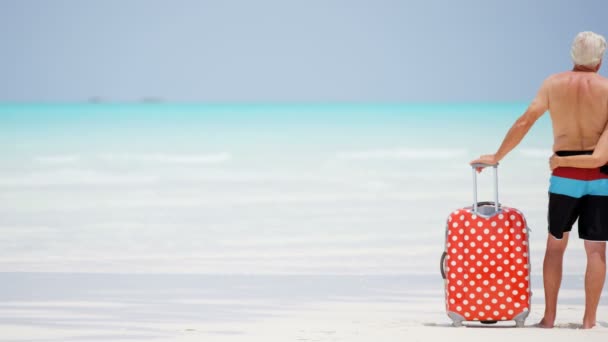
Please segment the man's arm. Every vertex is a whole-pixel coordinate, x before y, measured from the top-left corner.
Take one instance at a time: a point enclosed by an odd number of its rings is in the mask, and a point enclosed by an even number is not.
[[[490,164],[495,165],[501,160],[513,149],[518,145],[536,121],[546,112],[549,107],[548,91],[550,79],[546,79],[543,83],[536,96],[523,115],[519,117],[511,127],[504,138],[498,150],[493,154],[480,156],[478,159],[472,161],[471,164],[478,163]]]

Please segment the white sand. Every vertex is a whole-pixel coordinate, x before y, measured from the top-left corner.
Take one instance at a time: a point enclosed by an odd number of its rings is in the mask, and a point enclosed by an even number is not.
[[[0,341],[228,341],[370,341],[484,341],[572,341],[579,338],[588,341],[605,341],[608,337],[608,305],[603,301],[598,314],[598,326],[591,330],[578,329],[583,312],[581,289],[570,280],[561,295],[557,328],[550,330],[532,327],[542,316],[542,289],[534,288],[532,311],[525,328],[514,328],[512,322],[486,326],[475,324],[460,328],[452,328],[444,310],[440,277],[414,276],[385,277],[377,276],[260,276],[108,275],[0,274],[3,282],[0,307]],[[21,286],[6,287],[7,282]]]

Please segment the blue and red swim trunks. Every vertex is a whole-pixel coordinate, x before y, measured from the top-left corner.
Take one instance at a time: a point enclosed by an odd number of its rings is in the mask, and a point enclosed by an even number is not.
[[[607,167],[597,168],[586,168],[560,167],[553,170],[550,180],[548,217],[550,234],[559,239],[563,238],[563,233],[571,231],[574,222],[578,219],[578,234],[581,239],[596,241],[608,241],[608,174]],[[557,151],[557,156],[568,156],[586,154],[592,154],[593,151]]]

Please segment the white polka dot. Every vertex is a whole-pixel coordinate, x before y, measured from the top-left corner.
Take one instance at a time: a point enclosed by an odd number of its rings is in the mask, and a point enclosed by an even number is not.
[[[485,228],[483,232],[485,233],[483,234],[489,234],[490,230],[487,228],[486,229]],[[493,224],[495,224],[494,222]]]
[[[503,268],[500,266],[498,266],[497,269],[497,271],[501,272]]]
[[[493,234],[490,238],[492,242],[493,241],[496,240],[496,236],[494,235]]]
[[[478,254],[480,254],[484,251],[480,248],[478,248],[477,251]]]
[[[484,312],[480,312],[477,314],[481,317],[485,316],[485,313]]]
[[[487,293],[484,293],[484,298],[488,298],[491,296]]]
[[[494,311],[493,313],[496,317],[497,315],[498,317],[499,313],[498,311]]]
[[[520,298],[522,299],[520,300],[525,300],[526,299],[526,295],[522,295]]]
[[[518,302],[517,302],[513,304],[515,305],[514,306],[517,308],[518,308],[522,305]]]
[[[464,266],[468,266],[469,265],[468,261],[464,261]]]
[[[510,268],[513,272],[516,268],[515,265],[511,265]]]
[[[524,283],[520,283],[518,286],[521,288],[524,288],[525,286],[525,284]]]
[[[472,217],[470,217],[474,220],[477,219],[477,215],[472,215]]]
[[[457,283],[457,285],[461,286],[462,285],[462,281],[460,280],[458,280]]]
[[[506,300],[509,304],[510,303],[512,302],[512,298],[511,297],[507,297]]]
[[[470,244],[470,248],[471,246],[472,248],[476,246],[474,245],[476,245],[474,241],[473,240]]]
[[[493,266],[497,263],[493,260],[491,260],[490,263],[491,266]]]
[[[465,221],[465,223],[464,223],[467,228],[470,224],[469,221]]]
[[[465,241],[468,241],[469,240],[469,236],[467,235],[465,235],[464,238]]]
[[[465,216],[463,215],[461,215],[460,218],[460,220],[464,220]]]
[[[478,222],[477,226],[480,227],[484,226],[482,225],[484,224],[480,221],[481,222]]]
[[[507,308],[506,307],[506,305],[504,304],[500,304],[500,308],[503,309]]]
[[[495,298],[494,298],[490,301],[494,304],[497,304],[498,302],[499,301]]]
[[[489,268],[488,267],[484,267],[483,270],[483,272],[487,273],[489,270]]]
[[[461,293],[457,293],[456,296],[457,298],[461,298],[462,296],[462,294]]]
[[[458,247],[462,248],[464,245],[464,243],[463,242],[459,242],[458,245]]]
[[[494,292],[495,290],[496,292],[496,287],[495,286],[491,286],[490,289],[490,290]]]
[[[517,261],[516,262],[519,264],[520,264],[524,261],[520,258],[519,258],[515,260]]]
[[[507,234],[505,234],[504,237],[505,240],[508,240],[509,239],[509,235]]]
[[[510,226],[510,222],[509,221],[505,221],[505,226]]]
[[[470,234],[475,234],[476,233],[476,229],[475,228],[471,228],[470,230]]]
[[[512,310],[508,310],[508,314],[511,315],[515,312]]]
[[[451,252],[454,254],[458,253],[457,252],[457,249],[456,248],[452,248]]]
[[[490,253],[494,253],[497,251],[493,248],[491,248],[490,251]]]
[[[456,222],[455,221],[452,225],[453,228],[457,228],[458,227],[458,223]]]
[[[475,260],[475,258],[476,258],[474,254],[471,254],[470,257],[471,260]]]
[[[499,214],[498,218],[501,219],[505,218],[504,217],[504,215],[503,214]]]
[[[481,287],[477,287],[476,290],[477,292],[481,292],[482,290],[482,288]]]
[[[502,254],[497,254],[496,257],[498,259],[502,259]]]
[[[457,268],[457,272],[462,273],[463,270],[462,267],[458,267],[460,268]]]
[[[456,264],[456,261],[451,261],[450,265],[453,266],[457,265]]]
[[[511,287],[508,283],[505,287],[506,290],[509,290]]]
[[[476,307],[475,306],[471,306],[470,309],[472,311],[476,311]]]
[[[496,276],[493,272],[491,275],[490,273],[490,278],[494,279]]]
[[[518,277],[519,276],[522,276],[523,274],[523,270],[522,272],[521,270],[517,272]]]
[[[487,310],[491,310],[491,306],[490,305],[486,305],[485,308]]]
[[[464,279],[468,279],[469,277],[469,275],[465,273],[463,276]]]
[[[477,261],[477,266],[480,267],[481,267],[483,263],[481,261]]]
[[[482,305],[483,301],[482,299],[478,299],[477,302],[478,305]]]
[[[503,282],[503,280],[502,279],[498,279],[497,282],[498,284],[502,284]]]
[[[472,279],[469,283],[470,286],[474,286],[475,285],[475,281],[473,280]]]
[[[516,247],[516,251],[519,252],[521,251],[521,247],[517,246],[519,247]]]
[[[461,311],[462,309],[462,307],[461,306],[457,306],[456,309],[457,311]]]
[[[502,234],[504,232],[503,228],[500,228],[496,231],[500,234]]]
[[[494,220],[491,224],[492,227],[496,227],[497,224]]]
[[[519,234],[518,234],[514,237],[517,239],[521,239],[521,235]]]
[[[507,265],[511,262],[510,261],[509,259],[505,259],[504,262],[505,265]]]
[[[498,241],[497,244],[498,247],[500,247],[504,244],[500,241]]]
[[[498,293],[499,297],[504,297],[504,292],[500,292]]]
[[[484,255],[483,258],[484,260],[488,260],[489,258],[489,256],[488,255]]]
[[[469,298],[474,299],[475,298],[475,294],[473,293],[472,292],[469,296]]]
[[[464,233],[464,229],[459,229],[458,233],[459,231],[459,234],[463,234]]]
[[[470,313],[469,312],[465,312],[464,315],[466,317],[470,317]]]
[[[469,301],[465,299],[464,301],[463,299],[463,304],[468,305]]]
[[[451,291],[455,291],[455,286],[451,286],[450,289]]]
[[[515,215],[510,215],[510,219],[513,220],[517,219],[516,218]]]
[[[483,237],[481,236],[477,236],[477,240],[480,241],[482,241]]]
[[[488,242],[484,242],[483,245],[483,246],[487,248],[489,245],[489,243]]]
[[[477,279],[481,279],[482,277],[482,275],[481,274],[477,274],[476,277]]]

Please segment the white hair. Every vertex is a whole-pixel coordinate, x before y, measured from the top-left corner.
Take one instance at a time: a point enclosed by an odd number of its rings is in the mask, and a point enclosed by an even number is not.
[[[606,41],[604,37],[591,31],[586,31],[584,32],[580,32],[574,39],[571,49],[571,56],[575,65],[590,67],[596,67],[601,61],[606,48]]]

